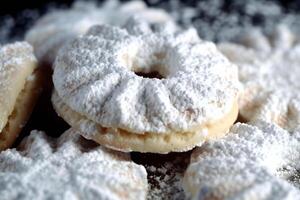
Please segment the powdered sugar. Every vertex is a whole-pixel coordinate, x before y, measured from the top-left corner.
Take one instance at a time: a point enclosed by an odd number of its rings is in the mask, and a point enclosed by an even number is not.
[[[39,20],[36,24],[26,35],[26,40],[32,44],[35,48],[35,52],[38,59],[49,64],[52,64],[60,47],[77,36],[84,33],[92,26],[96,24],[106,24],[121,25],[131,16],[137,15],[141,18],[150,22],[160,23],[171,19],[167,13],[160,9],[150,9],[141,1],[136,1],[125,3],[123,4],[116,0],[108,0],[101,7],[97,7],[96,2],[84,2],[79,1],[75,3],[71,9],[63,10],[57,10],[46,15]]]
[[[105,199],[146,199],[147,185],[146,172],[143,167],[131,162],[127,154],[115,152],[101,147],[94,143],[81,138],[75,130],[69,130],[57,139],[52,139],[48,137],[42,132],[32,131],[31,135],[22,142],[18,149],[12,149],[4,151],[0,155],[0,193],[1,199]]]
[[[62,100],[75,111],[84,115],[91,120],[105,127],[112,127],[121,128],[136,133],[152,132],[161,133],[184,131],[202,123],[215,120],[230,112],[238,94],[238,84],[236,66],[232,65],[216,48],[213,43],[200,40],[193,29],[182,31],[171,25],[172,29],[167,29],[159,26],[152,29],[148,23],[131,18],[123,28],[113,27],[104,25],[92,27],[88,33],[65,46],[60,52],[56,61],[53,79],[56,91]],[[134,74],[140,72],[147,73],[156,71],[164,77],[162,79],[142,77]]]
[[[14,68],[23,67],[25,66],[19,65],[26,61],[30,60],[34,61],[36,60],[32,53],[33,52],[33,48],[26,42],[18,42],[10,44],[1,46],[0,47],[0,59],[1,63],[0,67],[1,73],[1,77],[3,77],[8,74],[4,73],[8,70],[13,70]],[[1,78],[2,81],[5,78]]]
[[[283,178],[290,179],[285,175],[292,173],[283,173],[284,169],[289,169],[290,172],[295,172],[300,166],[298,161],[300,156],[300,141],[299,137],[300,132],[289,133],[275,125],[260,121],[256,122],[252,125],[241,124],[239,123],[234,125],[230,133],[226,138],[213,142],[209,142],[194,152],[192,156],[192,163],[189,167],[185,175],[184,182],[186,192],[195,199],[211,199],[209,198],[224,199],[296,199],[300,196],[300,191]]]
[[[245,88],[245,92],[240,101],[241,115],[248,120],[262,119],[277,123],[279,125],[290,130],[295,129],[300,123],[300,98],[299,94],[300,90],[300,84],[299,80],[300,76],[300,45],[295,36],[286,26],[278,26],[277,30],[268,37],[264,36],[259,29],[252,30],[241,38],[240,43],[245,46],[234,44],[220,44],[220,49],[228,58],[239,66],[239,77]]]

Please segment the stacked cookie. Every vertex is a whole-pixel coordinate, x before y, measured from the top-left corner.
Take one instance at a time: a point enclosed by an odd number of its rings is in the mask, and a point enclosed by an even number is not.
[[[12,145],[18,136],[21,130],[25,125],[43,87],[43,69],[38,68],[36,59],[33,54],[33,48],[26,42],[16,42],[16,43],[3,46],[0,47],[0,134],[0,150],[4,150]]]
[[[299,145],[300,105],[298,76],[300,76],[300,48],[297,37],[285,26],[280,26],[270,35],[265,35],[257,28],[242,35],[235,43],[215,43],[200,39],[194,27],[184,28],[179,25],[163,10],[150,8],[140,1],[121,3],[117,1],[107,1],[100,7],[95,4],[80,2],[75,3],[72,8],[53,12],[44,16],[27,33],[24,41],[0,47],[0,151],[12,146],[25,123],[44,84],[43,80],[47,75],[43,68],[52,68],[53,89],[51,100],[56,113],[72,127],[56,139],[48,137],[44,132],[34,131],[15,149],[9,149],[0,153],[0,196],[4,199],[146,199],[148,191],[147,173],[144,167],[133,162],[128,152],[153,153],[166,154],[172,152],[186,152],[195,148],[181,184],[188,199],[294,199],[300,195],[299,189],[284,179],[290,179],[299,167],[297,160],[300,156]],[[238,115],[243,123],[235,123]]]
[[[213,43],[200,40],[194,29],[179,30],[171,25],[162,24],[152,28],[149,23],[132,18],[122,28],[104,25],[92,27],[86,34],[74,40],[62,48],[54,64],[53,80],[55,88],[53,98],[53,103],[56,110],[71,126],[81,131],[84,137],[91,139],[107,147],[122,151],[133,151],[159,153],[167,153],[173,151],[187,151],[209,139],[217,138],[223,136],[236,119],[238,110],[237,106],[238,82],[236,66],[230,63],[217,49]],[[153,78],[147,76],[154,73],[158,74]]]

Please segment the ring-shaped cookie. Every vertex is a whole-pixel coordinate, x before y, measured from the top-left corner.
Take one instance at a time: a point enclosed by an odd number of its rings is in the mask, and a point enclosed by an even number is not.
[[[236,66],[230,63],[217,49],[213,43],[200,40],[194,28],[183,31],[167,28],[163,26],[152,27],[147,23],[132,19],[122,28],[102,25],[91,28],[87,34],[74,40],[63,48],[56,59],[53,80],[58,99],[73,111],[84,117],[77,125],[83,132],[87,133],[85,137],[91,138],[101,143],[107,143],[96,137],[98,131],[103,137],[107,132],[114,137],[119,137],[136,138],[138,145],[127,145],[127,142],[116,144],[114,138],[108,146],[125,151],[140,151],[163,152],[188,150],[206,139],[222,136],[234,122],[237,114],[238,83]],[[152,136],[151,145],[147,146],[145,142]],[[154,78],[149,78],[154,74],[159,75]],[[58,112],[64,118],[64,113]],[[99,126],[105,129],[100,131]]]

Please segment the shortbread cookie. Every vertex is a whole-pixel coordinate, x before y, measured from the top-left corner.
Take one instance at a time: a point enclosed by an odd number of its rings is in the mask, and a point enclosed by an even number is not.
[[[172,151],[186,151],[200,144],[207,139],[216,138],[223,136],[236,119],[238,110],[237,102],[239,85],[236,66],[230,63],[217,49],[213,43],[200,40],[194,28],[183,31],[171,26],[152,26],[144,21],[130,19],[123,28],[105,25],[92,27],[87,34],[74,40],[62,49],[56,60],[53,79],[56,92],[53,103],[58,113],[74,127],[80,130],[86,138],[92,139],[108,147],[123,151],[132,151],[166,153]]]
[[[239,77],[245,88],[244,93],[240,100],[240,113],[243,118],[248,121],[260,119],[275,123],[282,127],[291,131],[300,125],[300,120],[300,44],[291,31],[286,26],[279,26],[271,36],[264,36],[261,31],[256,29],[251,31],[243,37],[240,44],[223,44],[219,45],[220,50],[232,61],[238,65],[239,69]]]
[[[166,12],[161,9],[148,8],[144,2],[140,1],[134,1],[125,3],[121,3],[116,0],[107,0],[100,8],[94,3],[83,1],[75,2],[72,8],[64,10],[57,10],[50,13],[41,18],[37,22],[26,34],[26,40],[34,46],[36,55],[38,60],[46,64],[51,65],[54,60],[59,49],[62,45],[79,35],[83,34],[92,26],[96,24],[105,24],[122,25],[130,16],[137,16],[152,23],[157,23],[169,21],[171,18]]]
[[[266,200],[267,199],[277,200],[288,199],[299,199],[300,195],[300,189],[295,187],[292,180],[294,175],[299,172],[300,164],[299,160],[300,156],[300,131],[290,133],[276,125],[261,121],[250,125],[237,123],[233,126],[229,135],[225,138],[213,142],[209,142],[194,151],[192,155],[191,163],[187,170],[183,181],[186,193],[194,199],[237,199],[241,200],[246,199]]]
[[[1,199],[21,199],[25,200],[38,199],[87,199],[127,200],[146,199],[147,189],[147,175],[144,167],[133,163],[128,154],[112,151],[99,146],[95,143],[84,139],[75,131],[70,129],[57,139],[50,138],[42,132],[36,131],[32,131],[29,137],[26,138],[17,149],[12,149],[4,151],[0,154],[0,193]]]
[[[42,89],[42,84],[43,80],[42,71],[37,66],[36,58],[34,57],[32,48],[27,42],[15,42],[17,43],[7,45],[0,47],[0,150],[10,147],[13,143],[26,123],[32,111],[36,101]]]

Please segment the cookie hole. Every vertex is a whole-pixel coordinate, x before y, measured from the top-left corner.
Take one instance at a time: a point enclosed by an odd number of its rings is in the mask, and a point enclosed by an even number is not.
[[[167,60],[166,62],[167,56],[165,52],[157,52],[149,54],[150,55],[144,53],[144,54],[140,52],[139,53],[135,55],[124,54],[121,58],[122,61],[124,66],[126,66],[133,72],[138,76],[145,78],[154,79],[162,79],[166,78],[169,74],[169,68],[167,65]]]
[[[144,78],[152,78],[150,79],[154,78],[158,79],[162,79],[164,78],[159,72],[155,71],[151,72],[147,72],[149,73],[143,72],[136,72],[134,73],[138,76],[140,76]]]
[[[159,64],[152,64],[154,65],[149,65],[151,66],[144,71],[143,72],[143,68],[135,67],[133,68],[135,69],[134,72],[137,76],[140,76],[144,78],[147,78],[154,79],[152,78],[161,79],[167,78],[160,72],[163,71],[165,67]]]

